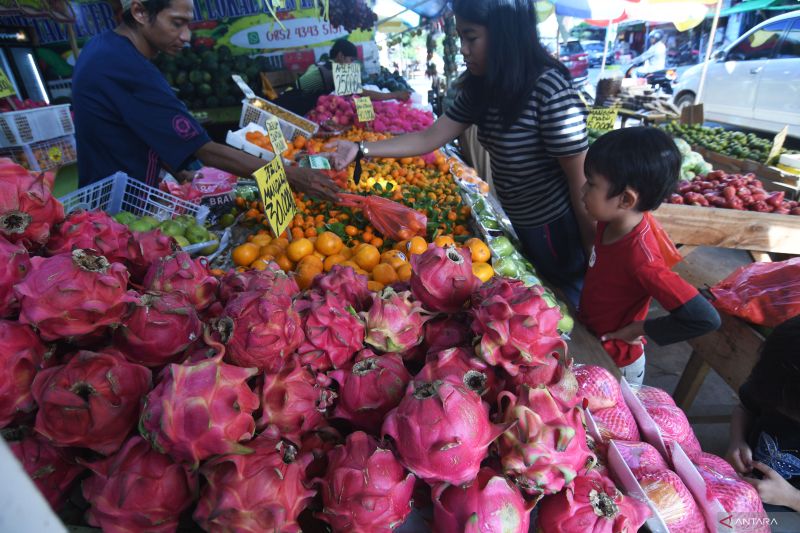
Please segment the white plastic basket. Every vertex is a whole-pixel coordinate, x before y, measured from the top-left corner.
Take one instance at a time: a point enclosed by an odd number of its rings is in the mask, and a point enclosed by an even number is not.
[[[18,146],[47,140],[68,135],[72,135],[75,131],[69,104],[63,104],[28,110],[8,112],[0,114],[0,147]]]
[[[77,151],[74,135],[65,136],[24,145],[0,148],[0,157],[8,157],[18,164],[31,171],[44,171],[75,162],[77,158]]]
[[[289,144],[298,134],[310,139],[318,132],[319,125],[268,101],[261,98],[255,98],[251,100],[246,99],[242,100],[242,111],[239,126],[244,127],[252,122],[266,129],[266,123],[272,115],[279,120],[284,136]]]

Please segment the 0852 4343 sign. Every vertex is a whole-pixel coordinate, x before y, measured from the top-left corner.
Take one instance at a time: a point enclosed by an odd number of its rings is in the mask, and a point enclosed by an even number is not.
[[[279,154],[266,165],[252,174],[257,183],[264,208],[266,217],[273,232],[276,237],[282,234],[288,227],[290,222],[296,213],[296,205],[292,191],[288,183],[285,170]]]

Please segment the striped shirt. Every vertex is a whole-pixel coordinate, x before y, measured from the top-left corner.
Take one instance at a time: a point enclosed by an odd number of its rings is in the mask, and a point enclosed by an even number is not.
[[[499,199],[511,222],[517,227],[538,227],[555,221],[571,209],[568,183],[557,158],[579,154],[588,148],[585,118],[586,110],[569,81],[557,69],[549,69],[540,76],[520,117],[506,130],[496,109],[489,108],[483,117],[477,117],[478,111],[467,91],[461,91],[446,113],[449,118],[461,123],[477,124],[478,128],[478,140],[490,154],[493,181]]]

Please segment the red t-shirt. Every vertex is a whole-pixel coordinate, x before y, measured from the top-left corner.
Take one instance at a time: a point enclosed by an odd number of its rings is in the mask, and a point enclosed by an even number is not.
[[[579,318],[593,334],[599,337],[617,330],[635,321],[644,320],[648,313],[651,298],[655,298],[666,310],[671,311],[686,303],[698,294],[697,290],[669,269],[665,263],[650,224],[649,217],[645,216],[642,221],[628,234],[612,244],[602,244],[602,237],[607,223],[598,223],[596,237],[584,283],[580,305]],[[633,363],[644,353],[640,345],[631,345],[619,340],[609,340],[602,344],[619,368]]]

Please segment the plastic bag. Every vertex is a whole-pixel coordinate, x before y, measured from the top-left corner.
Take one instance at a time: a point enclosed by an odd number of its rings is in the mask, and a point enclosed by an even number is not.
[[[346,207],[359,208],[374,227],[386,237],[399,241],[409,239],[416,235],[425,236],[427,227],[427,217],[417,211],[390,200],[374,195],[366,197],[352,194],[342,193],[339,197],[339,204]]]
[[[712,303],[718,310],[741,318],[749,322],[770,327],[774,327],[791,318],[800,314],[800,258],[795,258],[784,261],[768,263],[755,263],[742,267],[712,288],[711,292],[716,299]]]
[[[644,473],[637,478],[646,496],[651,500],[670,532],[693,533],[706,533],[706,522],[694,498],[679,476],[670,470]]]
[[[645,215],[659,246],[659,250],[668,268],[671,268],[684,259],[677,249],[667,233],[654,217],[648,211]]]

